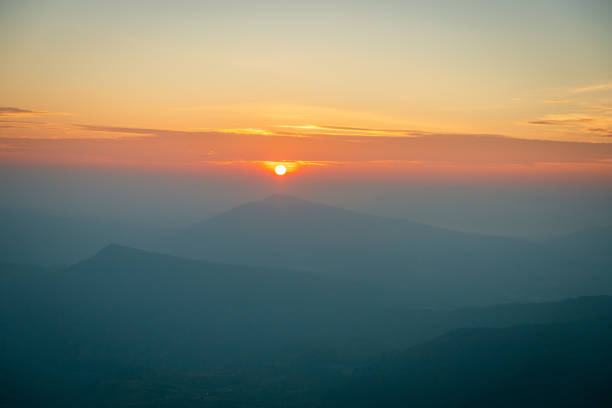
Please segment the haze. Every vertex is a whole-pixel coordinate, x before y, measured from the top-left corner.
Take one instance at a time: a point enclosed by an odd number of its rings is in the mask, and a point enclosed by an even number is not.
[[[0,5],[0,406],[13,407],[516,407],[612,407],[612,4],[609,0],[327,1],[141,1],[7,0]]]

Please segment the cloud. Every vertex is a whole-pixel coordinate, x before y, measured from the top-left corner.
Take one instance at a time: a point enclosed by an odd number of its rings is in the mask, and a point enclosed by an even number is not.
[[[100,132],[117,133],[134,134],[144,136],[150,136],[157,135],[166,131],[158,129],[143,128],[123,127],[112,126],[98,125],[87,125],[79,124],[74,126],[82,130]]]
[[[4,117],[27,116],[32,116],[40,114],[44,114],[46,112],[41,112],[24,109],[12,107],[0,107],[0,117]]]
[[[549,126],[551,130],[558,132],[562,132],[581,137],[608,137],[612,136],[612,118],[605,115],[586,116],[575,114],[569,114],[565,115],[548,115],[538,119],[527,122],[526,123],[530,125],[543,126]]]
[[[130,136],[133,138],[144,137],[158,137],[169,136],[192,135],[219,134],[223,131],[210,130],[202,131],[191,131],[171,129],[162,129],[148,128],[111,126],[101,125],[95,125],[77,124],[72,128],[92,132],[98,132],[111,135],[111,138]],[[109,136],[104,136],[101,138],[109,138]]]
[[[572,115],[550,115],[545,117],[530,121],[526,123],[533,125],[560,126],[572,126],[579,125],[591,122],[595,119],[588,117],[579,117]]]
[[[326,125],[279,125],[278,128],[294,130],[292,131],[276,131],[254,128],[240,128],[220,129],[204,128],[196,130],[183,130],[161,129],[108,126],[100,125],[81,125],[74,125],[81,130],[141,136],[181,135],[196,134],[229,134],[252,135],[280,136],[303,137],[332,136],[358,136],[362,137],[369,136],[422,136],[430,133],[429,132],[414,130],[368,128]]]
[[[69,115],[69,113],[61,112],[39,111],[13,107],[0,107],[0,117],[22,117],[27,116],[50,115]]]
[[[540,120],[528,121],[527,123],[534,125],[544,125],[561,126],[574,125],[589,122],[593,120],[585,118],[586,119],[578,119],[556,120]]]
[[[570,90],[571,93],[581,93],[590,92],[601,91],[612,90],[612,82],[606,82],[608,83],[604,83],[575,89]]]
[[[382,162],[423,163],[428,165],[481,166],[533,165],[539,163],[600,163],[604,160],[612,159],[612,144],[579,142],[565,142],[521,139],[494,135],[464,134],[430,134],[418,136],[373,136],[337,135],[326,137],[317,134],[300,137],[279,135],[209,132],[191,132],[182,130],[80,125],[83,129],[113,134],[119,132],[140,137],[51,139],[4,139],[5,143],[19,147],[19,153],[35,161],[55,160],[68,162],[83,161],[89,163],[102,163],[115,165],[177,167],[198,166],[215,162],[240,162],[289,161],[349,163],[364,165],[369,162],[372,166]],[[604,134],[605,126],[592,126],[592,133]]]
[[[593,105],[592,108],[595,109],[606,111],[612,111],[612,105]]]
[[[603,136],[612,137],[612,128],[589,128],[588,131],[591,132],[599,134]]]
[[[525,123],[529,125],[544,126],[548,126],[552,131],[570,133],[578,136],[593,137],[606,137],[610,136],[610,130],[612,126],[612,118],[604,114],[599,114],[590,116],[586,116],[581,114],[559,114],[555,115],[547,115],[537,119],[526,122]]]
[[[217,129],[212,129],[206,128],[208,129],[203,129],[201,130],[212,131],[216,131],[224,133],[229,133],[250,134],[272,135],[276,133],[267,130],[258,128],[239,128]]]
[[[369,135],[376,136],[380,135],[387,136],[420,136],[431,133],[412,129],[398,129],[376,128],[352,127],[346,126],[324,125],[279,125],[278,128],[285,128],[308,132],[316,132],[320,134],[335,135],[346,135],[365,136]]]
[[[64,123],[44,121],[32,119],[23,119],[19,117],[12,116],[8,117],[0,117],[0,139],[13,138],[28,138],[32,139],[51,138],[56,139],[73,137],[75,129],[73,125]]]
[[[573,101],[568,99],[555,98],[551,98],[543,101],[544,103],[555,104],[566,104],[573,103]]]

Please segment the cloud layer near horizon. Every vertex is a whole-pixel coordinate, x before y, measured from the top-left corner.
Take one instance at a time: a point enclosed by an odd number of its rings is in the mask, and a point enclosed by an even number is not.
[[[335,166],[353,167],[369,173],[392,168],[389,174],[416,171],[453,173],[459,169],[491,173],[519,171],[523,174],[536,173],[545,169],[570,173],[587,169],[597,176],[612,180],[612,144],[517,139],[494,135],[456,134],[426,134],[415,136],[382,136],[317,133],[302,134],[298,133],[277,135],[212,131],[193,132],[187,131],[125,127],[79,125],[82,130],[129,137],[53,139],[3,138],[0,150],[0,160],[6,163],[21,164],[100,165],[114,167],[169,168],[178,169],[209,169],[213,166],[237,167],[282,161],[298,162],[301,168]],[[315,131],[326,127],[317,126]]]

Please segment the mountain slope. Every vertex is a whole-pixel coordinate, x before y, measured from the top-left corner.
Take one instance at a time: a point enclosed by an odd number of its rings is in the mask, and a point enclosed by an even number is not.
[[[417,310],[407,307],[404,293],[298,271],[226,265],[184,259],[113,245],[87,260],[62,270],[47,270],[7,265],[0,278],[1,307],[0,388],[16,391],[9,398],[34,398],[30,406],[118,406],[132,400],[155,406],[156,391],[164,381],[165,407],[172,396],[175,406],[201,406],[202,395],[223,395],[227,404],[240,406],[256,397],[261,402],[252,406],[279,406],[320,389],[327,382],[338,384],[351,372],[382,352],[394,352],[460,327],[505,327],[512,324],[568,322],[584,319],[612,318],[612,297],[583,298],[543,304],[516,304],[453,310]]]
[[[422,310],[411,308],[413,302],[407,293],[298,271],[227,265],[182,259],[119,246],[110,245],[93,257],[63,270],[51,271],[7,272],[2,280],[3,307],[0,313],[6,341],[27,354],[42,352],[40,359],[53,358],[57,364],[63,354],[85,349],[91,360],[157,364],[175,366],[204,366],[226,360],[265,360],[273,355],[288,355],[313,346],[329,349],[339,349],[356,356],[397,349],[425,341],[453,328],[482,326],[501,327],[515,324],[553,322],[609,316],[612,311],[612,297],[583,298],[555,303],[506,305],[452,310]],[[57,353],[45,353],[36,346],[41,338],[45,339],[48,350],[57,347]],[[3,351],[11,357],[10,347]]]
[[[4,348],[6,358],[19,354],[19,350],[37,354],[51,366],[61,363],[62,358],[77,350],[86,352],[90,360],[136,364],[156,364],[176,367],[203,366],[225,360],[264,360],[270,355],[304,343],[336,336],[349,330],[353,316],[368,316],[371,311],[392,307],[401,301],[402,294],[300,272],[226,265],[187,260],[111,245],[93,257],[66,269],[34,279],[26,278],[21,282],[6,281],[6,306],[0,314],[4,326],[12,327],[6,332],[6,342],[17,348],[13,353],[9,347]],[[56,347],[56,352],[45,354],[37,345],[40,338],[45,338],[49,349]]]
[[[413,222],[361,214],[320,204],[312,203],[292,197],[275,195],[259,202],[248,203],[182,231],[160,247],[160,251],[187,257],[234,263],[300,268],[410,290],[414,298],[418,298],[421,306],[458,306],[468,304],[486,304],[508,301],[543,300],[573,296],[612,293],[612,275],[603,268],[584,269],[584,259],[571,257],[554,248],[511,238],[485,236],[441,229]]]
[[[501,329],[482,328],[456,330],[422,345],[417,346],[357,372],[352,376],[347,387],[335,395],[336,406],[375,406],[453,407],[532,407],[551,406],[572,407],[591,406],[604,407],[612,403],[612,391],[609,386],[612,381],[612,319],[583,321],[563,324],[519,326]]]

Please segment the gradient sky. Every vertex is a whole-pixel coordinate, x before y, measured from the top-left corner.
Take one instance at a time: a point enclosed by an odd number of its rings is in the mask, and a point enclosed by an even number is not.
[[[290,171],[286,178],[305,177],[314,180],[334,178],[429,182],[433,180],[503,180],[596,183],[609,190],[612,180],[612,7],[610,0],[423,1],[7,1],[0,2],[0,165],[24,169],[51,166],[73,169],[86,167],[198,173],[210,177],[274,177],[270,166],[285,161]]]
[[[427,138],[429,134],[454,134],[453,140],[465,139],[469,146],[473,134],[501,135],[513,138],[608,143],[612,132],[612,4],[608,1],[553,1],[498,2],[480,1],[381,1],[377,2],[205,1],[142,2],[52,1],[3,1],[1,7],[0,42],[3,58],[0,74],[2,156],[23,160],[69,160],[77,157],[51,157],[46,143],[14,141],[21,138],[78,139],[122,138],[157,135],[163,130],[203,134],[196,148],[203,149],[204,161],[261,160],[350,161],[342,151],[357,137]],[[293,138],[310,135],[325,145],[327,136],[332,142],[326,155],[299,155],[300,143],[294,141],[289,158],[286,149],[275,149],[275,139],[264,135],[283,135]],[[389,144],[388,159],[382,152],[356,159],[426,161],[428,157],[397,157],[395,141]],[[571,157],[571,161],[591,163],[610,156],[606,145],[598,156]],[[226,135],[250,134],[229,148]],[[71,148],[91,157],[94,147],[82,144]],[[443,161],[464,160],[460,157],[433,154]],[[267,147],[268,154],[257,151],[248,140]],[[542,162],[570,160],[565,157],[542,157]],[[476,146],[473,156],[484,154]],[[574,143],[564,149],[575,150]]]

